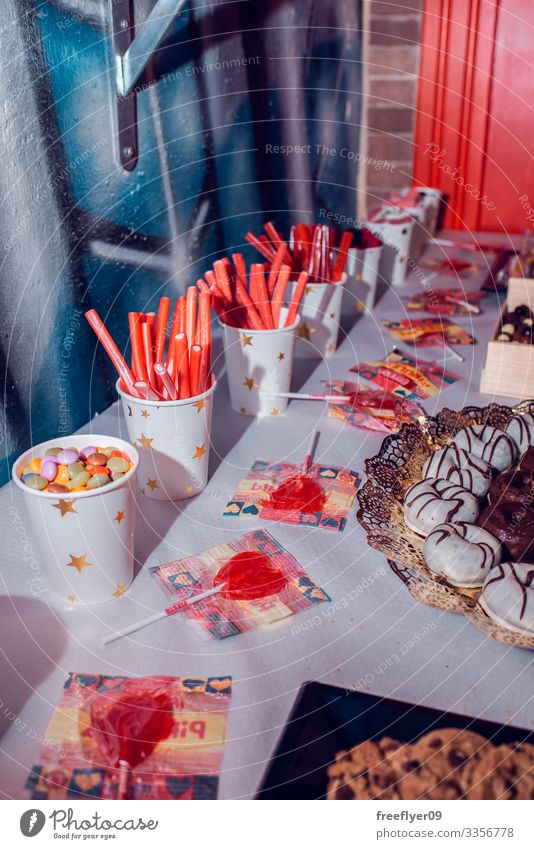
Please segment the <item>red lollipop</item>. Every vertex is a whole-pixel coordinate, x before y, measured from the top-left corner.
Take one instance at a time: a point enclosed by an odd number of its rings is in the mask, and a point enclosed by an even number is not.
[[[312,435],[309,449],[302,466],[302,471],[289,477],[278,485],[269,495],[269,499],[266,505],[271,509],[289,512],[308,513],[321,512],[324,506],[326,498],[323,491],[317,482],[308,474],[318,439],[320,433],[316,432]]]
[[[219,569],[214,578],[214,586],[221,586],[221,595],[226,598],[238,600],[252,600],[266,597],[280,592],[285,588],[287,580],[282,570],[272,564],[269,558],[261,552],[253,551],[244,551],[236,554]]]
[[[323,491],[315,480],[304,474],[298,474],[290,477],[284,481],[270,494],[268,504],[271,509],[289,512],[310,513],[322,512],[326,499]]]
[[[122,690],[114,690],[101,694],[97,694],[91,702],[89,708],[91,724],[83,733],[96,743],[104,761],[108,766],[120,770],[119,798],[124,798],[127,788],[128,771],[136,767],[147,758],[161,741],[169,737],[174,726],[174,713],[175,705],[164,688],[160,687],[155,691],[153,686],[140,688],[136,682],[127,681]]]
[[[185,609],[185,608],[214,595],[219,594],[228,599],[241,600],[253,600],[263,598],[281,592],[287,584],[287,579],[283,571],[271,563],[269,558],[261,552],[253,551],[246,551],[238,553],[223,564],[214,577],[212,587],[185,600],[172,605],[165,610],[116,632],[103,641],[107,644]]]

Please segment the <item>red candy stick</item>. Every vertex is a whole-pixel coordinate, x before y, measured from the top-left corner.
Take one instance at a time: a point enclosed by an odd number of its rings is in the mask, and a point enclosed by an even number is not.
[[[95,309],[86,312],[85,316],[113,363],[127,391],[134,397],[139,397],[134,385],[135,380],[133,375],[112,338]]]
[[[285,327],[289,327],[295,322],[299,308],[309,276],[304,270],[299,276],[285,322]]]
[[[265,281],[264,269],[261,264],[253,264],[251,267],[251,294],[256,303],[256,307],[259,312],[262,321],[266,329],[274,329],[274,325],[267,288]]]

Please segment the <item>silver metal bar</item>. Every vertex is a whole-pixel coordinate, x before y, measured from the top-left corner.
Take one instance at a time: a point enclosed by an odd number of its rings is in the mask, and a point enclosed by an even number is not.
[[[135,95],[131,94],[126,98],[115,92],[116,114],[116,131],[119,162],[125,171],[132,171],[135,167],[138,157],[137,118],[137,107]],[[133,0],[110,0],[110,5],[113,45],[118,86],[122,73],[122,58],[133,42],[134,35],[133,12]]]
[[[134,89],[154,54],[174,23],[177,16],[188,0],[158,0],[129,47],[119,60],[118,77],[118,93],[124,97]]]

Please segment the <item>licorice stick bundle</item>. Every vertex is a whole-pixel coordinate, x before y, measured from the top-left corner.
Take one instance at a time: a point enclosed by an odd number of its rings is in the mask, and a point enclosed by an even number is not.
[[[168,297],[161,297],[157,314],[128,312],[128,323],[130,336],[132,369],[128,366],[95,310],[89,310],[85,316],[112,360],[120,376],[122,388],[134,397],[154,401],[171,401],[188,398],[206,391],[211,385],[211,360],[212,350],[211,307],[214,301],[209,286],[203,279],[199,284],[200,294],[195,286],[189,287],[185,295],[177,299],[173,313],[166,356],[165,352],[171,304]],[[232,268],[230,263],[224,262],[220,270],[226,292],[231,295],[229,275]],[[228,280],[227,288],[224,279],[224,271]],[[222,302],[214,308],[225,307]],[[186,330],[191,334],[189,344]]]
[[[245,239],[271,262],[268,286],[271,296],[274,289],[274,278],[278,273],[282,263],[290,266],[291,270],[295,275],[303,271],[308,272],[311,283],[336,283],[340,281],[345,269],[353,236],[349,231],[343,231],[336,250],[336,243],[339,232],[325,225],[308,225],[302,222],[291,227],[288,244],[270,221],[264,225],[265,235],[257,236],[249,232],[245,235]]]
[[[266,281],[264,264],[258,263],[252,264],[248,274],[243,256],[238,253],[233,254],[231,261],[227,258],[216,263],[216,271],[207,271],[197,284],[201,296],[207,290],[218,302],[216,310],[222,322],[235,327],[257,331],[279,329],[280,318],[286,292],[291,275],[291,266],[281,261],[287,246],[283,242],[274,255],[275,259],[269,269],[269,277]],[[290,308],[294,323],[309,275],[303,271],[299,276]],[[199,336],[196,341],[203,347],[202,340]]]

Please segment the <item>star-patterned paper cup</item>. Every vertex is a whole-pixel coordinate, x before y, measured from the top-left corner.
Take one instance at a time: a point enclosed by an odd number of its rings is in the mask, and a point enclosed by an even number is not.
[[[122,390],[118,381],[116,387],[121,399],[129,437],[139,451],[139,472],[137,482],[140,494],[154,499],[175,501],[190,498],[201,492],[207,485],[213,399],[218,381],[213,377],[211,387],[205,392],[194,397],[173,401],[151,401],[135,398]]]
[[[260,417],[281,414],[287,406],[288,400],[268,394],[271,392],[289,392],[295,345],[295,333],[300,321],[300,316],[287,328],[283,326],[288,310],[282,307],[279,329],[258,331],[233,327],[220,321],[223,334],[223,341],[230,394],[231,407],[237,412],[244,415]]]
[[[301,322],[297,331],[297,339],[295,349],[295,357],[302,358],[322,359],[332,356],[336,350],[344,288],[347,275],[343,275],[342,280],[337,283],[310,283],[306,286],[300,308]]]
[[[375,306],[379,264],[383,245],[379,244],[375,247],[353,248],[348,251],[347,278],[343,300],[343,313],[351,314],[362,309],[362,305],[368,311]]]
[[[13,466],[13,480],[22,493],[27,514],[34,533],[37,564],[32,565],[32,573],[41,568],[40,578],[44,587],[59,603],[74,607],[97,604],[119,598],[128,588],[133,579],[134,569],[135,480],[138,470],[139,454],[131,444],[114,436],[89,433],[57,438],[40,444],[22,454]],[[32,458],[43,457],[47,449],[57,447],[82,449],[88,445],[106,447],[112,445],[129,456],[134,466],[124,477],[101,488],[72,493],[52,493],[29,489],[20,478],[20,471]]]

